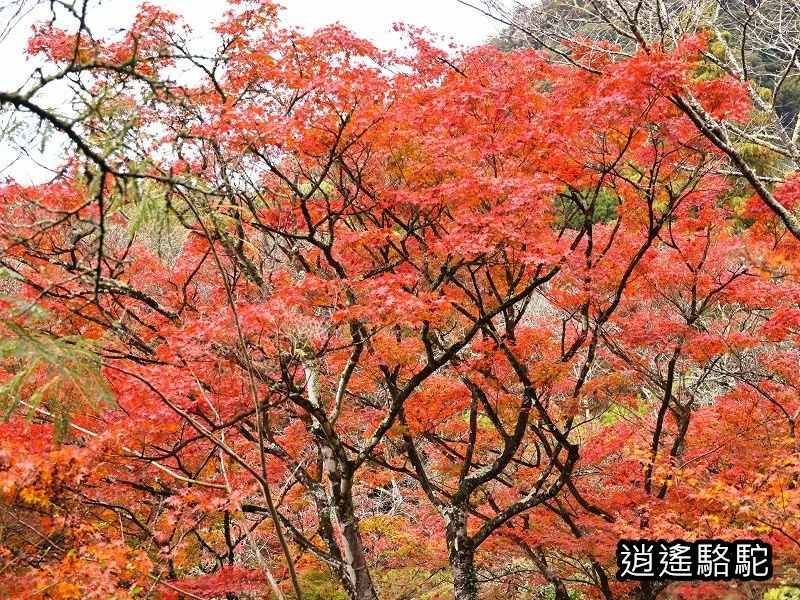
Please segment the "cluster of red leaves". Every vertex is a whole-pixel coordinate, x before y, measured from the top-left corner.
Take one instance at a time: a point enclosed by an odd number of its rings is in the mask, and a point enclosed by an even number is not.
[[[54,597],[136,597],[153,588],[163,597],[266,593],[269,584],[257,546],[280,581],[287,577],[274,528],[260,503],[259,473],[280,490],[279,507],[296,536],[312,541],[332,523],[322,504],[327,442],[343,453],[370,448],[352,483],[355,510],[372,569],[437,569],[448,562],[445,527],[410,461],[410,438],[423,452],[430,480],[443,491],[456,490],[467,473],[497,461],[532,389],[551,430],[562,426],[581,454],[569,483],[555,499],[507,520],[477,553],[478,565],[505,567],[510,557],[546,556],[552,571],[591,597],[631,589],[596,574],[612,573],[619,538],[763,538],[775,546],[776,572],[789,577],[796,569],[800,491],[795,424],[800,406],[797,341],[800,323],[797,243],[775,238],[776,222],[758,203],[747,206],[750,228],[728,206],[729,181],[710,173],[718,158],[671,99],[689,90],[719,118],[742,119],[748,112],[745,90],[733,80],[692,81],[703,38],[686,39],[676,50],[644,52],[629,60],[594,65],[599,74],[552,64],[534,50],[507,54],[481,47],[450,58],[417,35],[412,58],[384,52],[337,26],[308,35],[279,28],[273,4],[235,5],[217,30],[224,43],[219,69],[193,88],[135,86],[116,97],[115,111],[138,107],[128,120],[136,178],[103,177],[115,211],[104,214],[105,238],[82,232],[83,224],[99,221],[98,188],[85,180],[74,158],[60,180],[43,186],[0,188],[0,256],[15,277],[9,292],[48,311],[40,326],[49,336],[78,335],[98,340],[116,406],[74,417],[76,428],[56,444],[50,426],[12,419],[0,426],[0,549],[11,595]],[[171,46],[178,19],[146,6],[126,37],[76,49],[73,35],[50,27],[37,30],[29,48],[58,63],[71,60],[96,74],[96,85],[124,76],[103,63],[134,63],[123,75],[147,82],[178,61]],[[548,440],[523,429],[513,460],[470,499],[469,533],[524,498],[543,471]],[[144,234],[128,235],[127,211],[149,193],[181,216],[180,252],[166,259]],[[268,414],[266,452],[259,448],[253,395]],[[324,568],[324,547],[298,561],[301,574]],[[0,366],[0,384],[21,368],[12,357]],[[386,399],[414,383],[400,410]],[[783,199],[796,197],[796,178],[775,191]],[[718,588],[672,589],[687,598]],[[611,206],[603,219],[590,214],[601,200]],[[548,583],[544,571],[527,577],[536,585]]]

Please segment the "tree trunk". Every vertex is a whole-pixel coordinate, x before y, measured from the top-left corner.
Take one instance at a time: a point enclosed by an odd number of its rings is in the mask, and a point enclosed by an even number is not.
[[[474,547],[466,529],[467,517],[466,510],[457,508],[451,510],[445,517],[447,538],[449,553],[449,560],[453,574],[454,586],[454,600],[478,600],[478,589],[476,573],[474,562]]]
[[[333,508],[331,517],[341,538],[341,553],[342,569],[334,569],[349,597],[353,600],[378,600],[369,571],[356,516],[352,493],[352,473],[347,466],[336,460],[336,452],[323,437],[319,443],[323,471],[330,483],[330,498],[327,504]]]
[[[570,600],[569,593],[563,581],[550,567],[547,562],[545,554],[541,547],[532,548],[523,542],[525,550],[528,555],[536,565],[546,580],[554,587],[555,595],[555,600]]]
[[[450,561],[453,572],[454,582],[454,596],[455,600],[477,600],[478,596],[477,581],[472,551],[465,553],[459,553],[450,557]]]
[[[367,565],[366,558],[352,502],[352,497],[348,491],[346,496],[336,500],[336,514],[340,532],[342,536],[342,546],[345,569],[352,584],[353,600],[378,600]]]
[[[364,549],[355,513],[355,509],[352,496],[352,479],[348,476],[344,476],[338,471],[328,472],[332,486],[334,511],[339,532],[342,538],[342,556],[345,574],[350,585],[345,587],[353,600],[378,600],[368,568]]]

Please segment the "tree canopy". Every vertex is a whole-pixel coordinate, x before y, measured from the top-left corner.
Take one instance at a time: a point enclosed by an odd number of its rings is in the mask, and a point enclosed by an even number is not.
[[[0,106],[16,124],[40,127],[65,144],[48,181],[29,185],[9,177],[0,184],[0,544],[0,595],[17,598],[530,598],[746,598],[797,580],[800,550],[799,385],[800,243],[792,230],[800,179],[782,162],[780,176],[742,173],[722,134],[697,123],[744,129],[764,112],[743,77],[708,64],[715,37],[702,28],[627,52],[593,52],[577,37],[563,62],[546,48],[445,50],[409,27],[407,53],[383,50],[336,24],[308,34],[281,25],[276,4],[234,0],[217,25],[214,52],[198,51],[181,16],[144,4],[132,24],[102,39],[85,26],[89,4],[53,2],[58,17],[35,28],[27,49],[45,65],[18,90],[0,91]],[[767,583],[618,581],[615,554],[618,540],[633,539],[761,539],[773,545],[775,578]],[[50,89],[69,96],[54,108]]]

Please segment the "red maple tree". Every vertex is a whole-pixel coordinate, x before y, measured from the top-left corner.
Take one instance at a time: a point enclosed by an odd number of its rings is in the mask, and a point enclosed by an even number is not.
[[[743,120],[751,111],[744,89],[730,78],[701,78],[703,35],[613,63],[605,53],[588,70],[556,65],[544,53],[477,48],[450,55],[411,29],[408,55],[381,50],[337,25],[308,34],[281,27],[274,4],[235,2],[216,28],[220,50],[210,55],[194,50],[179,17],[147,4],[123,34],[97,40],[79,17],[73,28],[38,27],[28,47],[49,69],[27,89],[0,95],[0,101],[66,135],[69,149],[53,181],[31,186],[8,180],[0,189],[0,263],[3,279],[0,396],[8,419],[0,427],[0,548],[3,592],[12,597],[92,598],[379,597],[525,597],[547,587],[555,597],[715,597],[735,584],[672,585],[616,582],[614,552],[619,538],[762,538],[775,546],[776,574],[789,579],[798,567],[797,339],[800,328],[797,246],[778,219],[721,172],[724,158],[697,130],[675,99],[691,93],[719,119]],[[51,111],[40,99],[45,90],[65,82],[75,90],[70,113]],[[790,207],[798,183],[791,179],[774,191]]]

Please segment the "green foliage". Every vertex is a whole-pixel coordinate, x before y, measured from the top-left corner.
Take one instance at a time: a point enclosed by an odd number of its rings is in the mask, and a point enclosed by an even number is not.
[[[619,199],[611,190],[601,188],[592,202],[591,193],[587,191],[580,193],[580,199],[583,204],[592,208],[591,223],[607,223],[616,219]],[[583,226],[584,214],[569,194],[563,194],[556,197],[554,201],[554,211],[561,217],[557,220],[558,226],[565,226],[570,229],[579,229]]]
[[[800,112],[800,75],[792,74],[785,79],[775,99],[775,107],[777,112],[785,121],[790,123],[794,121],[797,117],[798,112]]]
[[[758,144],[752,143],[742,143],[737,146],[737,150],[758,175],[765,176],[778,176],[782,171],[779,166],[781,156],[774,152]]]
[[[0,319],[0,375],[4,370],[6,375],[0,385],[0,412],[5,421],[19,410],[30,421],[41,407],[53,416],[57,438],[64,435],[72,414],[86,409],[95,410],[103,403],[112,403],[113,397],[101,372],[101,362],[95,343],[77,335],[59,337],[35,328],[42,311],[34,305],[28,305],[25,310],[29,317],[23,324],[11,319]]]
[[[449,589],[452,585],[447,568],[432,572],[424,569],[408,567],[409,568],[375,569],[373,574],[382,597],[414,598],[421,600],[433,600],[441,597],[442,589]],[[339,583],[328,571],[320,570],[308,570],[299,574],[299,578],[304,600],[347,600],[348,597]]]
[[[540,587],[537,591],[534,597],[538,600],[554,600],[557,598],[555,586],[549,584]],[[578,600],[583,597],[577,590],[568,590],[570,600]]]
[[[442,590],[452,590],[452,579],[449,569],[428,569],[421,567],[405,567],[381,570],[375,572],[374,576],[380,597],[391,598],[412,598],[420,600],[435,600],[448,596]]]
[[[791,585],[783,586],[770,589],[764,595],[764,600],[800,600],[800,587]]]
[[[177,228],[179,223],[171,210],[163,189],[144,182],[131,187],[132,199],[126,204],[128,220],[128,232],[132,236],[143,230],[148,230],[159,233],[169,232]]]
[[[177,198],[170,194],[168,187],[149,181],[126,181],[123,188],[115,191],[113,210],[118,209],[125,215],[127,222],[127,234],[130,240],[137,235],[154,252],[160,257],[175,258],[187,234],[185,227],[181,225],[181,218],[185,217],[188,210]]]
[[[6,144],[8,148],[28,152],[34,151],[41,156],[46,152],[50,143],[54,139],[55,130],[51,123],[45,120],[33,119],[27,114],[16,111],[1,111],[0,116],[4,117],[0,121],[0,142]],[[32,146],[32,140],[36,141],[36,146]]]
[[[303,597],[308,600],[346,600],[347,596],[341,588],[336,580],[328,572],[320,570],[310,570],[299,575]]]

